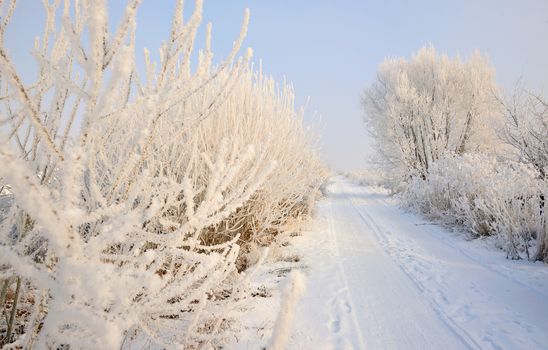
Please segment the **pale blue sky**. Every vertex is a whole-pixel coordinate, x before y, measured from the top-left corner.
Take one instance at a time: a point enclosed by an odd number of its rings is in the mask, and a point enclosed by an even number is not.
[[[488,55],[497,71],[497,80],[504,88],[511,88],[520,77],[531,89],[548,91],[548,0],[476,0],[447,1],[421,0],[416,1],[394,0],[381,1],[317,0],[204,0],[204,22],[213,21],[213,49],[217,60],[225,57],[239,30],[244,8],[251,8],[251,21],[245,45],[254,48],[255,60],[263,60],[263,69],[280,80],[286,77],[295,87],[298,103],[303,104],[310,97],[307,113],[309,119],[315,113],[322,115],[322,126],[324,158],[336,170],[346,170],[363,167],[368,147],[359,105],[359,95],[374,79],[379,63],[387,56],[408,56],[430,42],[440,51],[453,55],[460,53],[465,56],[477,49]],[[33,70],[28,52],[32,38],[40,33],[43,25],[43,13],[40,0],[20,0],[14,21],[7,34],[6,46],[20,69]],[[143,0],[138,18],[138,46],[154,48],[167,36],[175,0]],[[120,15],[126,1],[112,0],[110,4],[114,18]]]

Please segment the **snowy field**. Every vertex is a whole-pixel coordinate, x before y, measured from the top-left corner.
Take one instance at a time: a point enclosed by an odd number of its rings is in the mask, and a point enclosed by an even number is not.
[[[400,209],[397,202],[380,189],[356,185],[344,178],[338,177],[331,180],[327,188],[328,196],[318,204],[315,221],[310,229],[301,236],[290,239],[292,246],[286,249],[302,256],[302,262],[293,265],[303,270],[307,277],[307,290],[295,311],[295,320],[287,348],[294,349],[546,349],[548,342],[548,273],[545,264],[507,260],[504,253],[481,241],[465,241],[463,236],[448,231]],[[258,298],[243,331],[232,346],[244,349],[256,348],[267,344],[279,298],[275,289],[270,298]],[[257,286],[268,284],[265,280],[279,279],[275,272],[276,266],[263,265],[264,274],[257,276]]]

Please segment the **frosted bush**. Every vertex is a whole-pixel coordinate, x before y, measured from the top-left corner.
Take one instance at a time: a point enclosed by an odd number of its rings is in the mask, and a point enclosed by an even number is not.
[[[266,178],[260,188],[244,206],[237,211],[227,220],[222,223],[226,228],[224,233],[241,232],[243,241],[262,244],[268,243],[274,234],[280,230],[288,220],[300,215],[308,214],[314,201],[317,192],[327,173],[315,152],[315,133],[303,124],[302,113],[295,113],[293,90],[287,85],[280,87],[269,77],[249,69],[244,72],[240,83],[235,86],[225,104],[208,119],[203,122],[199,129],[211,140],[205,142],[214,144],[216,139],[227,137],[260,146],[263,153],[269,156],[258,160],[259,164],[271,158],[276,159],[276,166]]]
[[[71,348],[119,348],[124,338],[136,332],[161,345],[178,346],[214,343],[223,327],[223,309],[232,300],[241,299],[246,288],[235,269],[242,239],[254,239],[279,229],[316,190],[323,175],[310,135],[293,109],[293,92],[284,85],[279,90],[273,81],[250,67],[251,50],[237,59],[247,28],[249,13],[245,15],[241,32],[225,62],[213,67],[210,45],[211,25],[207,26],[205,48],[199,53],[196,68],[192,70],[190,60],[201,19],[202,2],[198,0],[188,22],[184,23],[182,0],[177,2],[169,38],[160,49],[160,60],[154,63],[145,49],[145,74],[141,77],[135,63],[135,16],[140,1],[128,1],[125,14],[112,34],[109,29],[106,1],[71,1],[46,3],[47,22],[43,37],[36,41],[34,53],[39,69],[36,80],[25,85],[4,47],[0,45],[0,88],[2,92],[0,158],[0,183],[10,187],[0,224],[0,281],[20,281],[21,294],[13,300],[28,308],[18,335],[6,340],[11,346],[53,348],[69,343]],[[15,8],[15,1],[9,1],[3,6],[1,36]],[[0,327],[8,327],[2,318]]]
[[[467,154],[460,156],[445,157],[433,164],[424,180],[416,176],[401,195],[409,206],[436,219],[465,228],[474,237],[495,235],[499,238],[511,259],[518,259],[523,252],[529,258],[533,257],[529,251],[530,245],[536,240],[540,249],[547,230],[543,198],[548,194],[548,184],[540,178],[534,168],[521,163],[498,161],[495,157],[479,154]]]

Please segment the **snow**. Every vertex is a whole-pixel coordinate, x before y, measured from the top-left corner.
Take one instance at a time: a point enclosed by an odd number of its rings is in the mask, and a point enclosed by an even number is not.
[[[303,269],[307,277],[307,289],[295,311],[294,327],[287,348],[292,349],[547,349],[548,339],[548,270],[543,263],[507,260],[503,252],[480,240],[466,241],[463,235],[452,233],[400,208],[399,202],[380,188],[359,186],[342,177],[335,177],[326,187],[327,197],[318,203],[316,219],[309,232],[292,239],[292,250],[302,255]],[[272,327],[272,308],[278,304],[277,292],[273,292],[274,296],[257,302],[255,310],[249,310],[245,317],[256,322],[256,334],[247,333],[239,343],[240,348],[256,348],[247,336],[259,336],[257,328],[262,327],[259,343],[264,344],[270,333],[263,328]]]
[[[306,290],[305,280],[303,274],[297,270],[293,270],[289,276],[282,297],[282,303],[280,306],[280,311],[275,324],[274,329],[268,349],[273,350],[282,350],[286,348],[288,340],[291,334],[291,330],[293,325],[295,307],[298,300]]]

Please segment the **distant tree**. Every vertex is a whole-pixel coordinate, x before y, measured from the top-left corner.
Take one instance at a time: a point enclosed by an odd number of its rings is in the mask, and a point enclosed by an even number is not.
[[[517,88],[512,97],[507,99],[498,99],[504,109],[507,123],[502,137],[503,141],[512,147],[517,153],[520,161],[530,164],[535,167],[545,179],[548,175],[548,101],[542,95],[524,91]]]
[[[376,81],[364,93],[361,100],[366,125],[375,142],[375,146],[385,169],[401,179],[411,176],[425,176],[430,166],[444,154],[461,154],[467,151],[493,149],[496,142],[495,126],[498,122],[498,107],[492,93],[496,90],[495,72],[485,57],[476,52],[466,61],[462,61],[459,57],[452,59],[444,55],[439,55],[431,45],[421,49],[408,60],[401,58],[386,59],[380,66]]]

